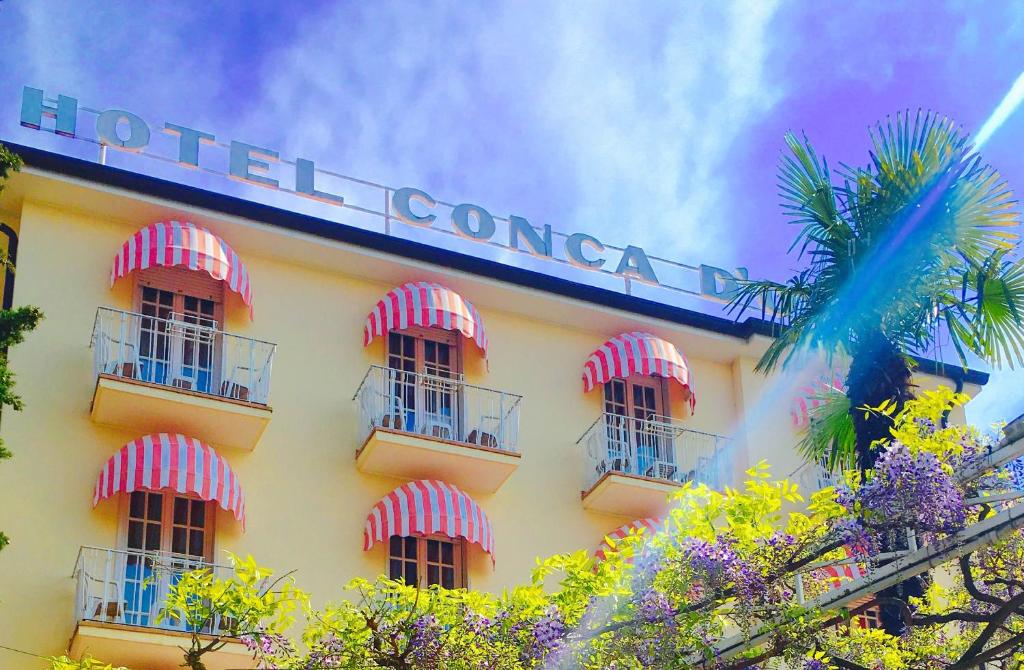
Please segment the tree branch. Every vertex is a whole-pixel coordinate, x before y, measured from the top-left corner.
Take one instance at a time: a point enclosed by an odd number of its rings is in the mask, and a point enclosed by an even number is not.
[[[1009,617],[1014,614],[1019,607],[1024,606],[1024,594],[1020,594],[1005,603],[1000,610],[993,614],[991,619],[987,626],[978,636],[959,659],[958,663],[963,662],[976,656],[983,651],[985,646],[992,637]]]
[[[969,594],[977,600],[1000,607],[1005,603],[995,597],[981,592],[978,588],[974,580],[972,571],[969,560],[972,554],[967,554],[960,557],[958,561],[961,573],[963,577],[965,587]]]

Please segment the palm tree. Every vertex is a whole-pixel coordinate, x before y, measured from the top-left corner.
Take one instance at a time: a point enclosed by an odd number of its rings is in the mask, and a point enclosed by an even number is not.
[[[931,113],[904,113],[878,124],[870,133],[873,146],[868,165],[831,170],[805,137],[785,136],[790,153],[781,158],[778,181],[786,216],[801,228],[790,250],[807,259],[807,266],[784,283],[764,280],[743,282],[728,309],[741,314],[759,305],[763,316],[782,327],[756,367],[763,373],[791,363],[807,351],[824,352],[829,359],[838,354],[850,360],[845,396],[834,389],[823,392],[826,401],[801,444],[806,456],[815,460],[826,457],[831,468],[855,465],[863,471],[874,467],[879,441],[888,438],[892,419],[884,413],[862,411],[889,401],[898,412],[912,395],[913,354],[925,354],[945,334],[965,368],[969,352],[995,365],[1024,363],[1024,259],[1013,259],[1019,237],[1013,230],[1020,222],[1010,190],[991,166],[983,163],[954,121]],[[892,635],[904,630],[899,602],[924,593],[924,579],[916,578],[879,592],[883,628]],[[902,540],[893,536],[883,549],[899,549]]]
[[[890,401],[899,409],[912,395],[913,355],[928,353],[941,337],[947,338],[965,368],[971,353],[996,366],[1024,362],[1024,260],[1015,257],[1020,219],[1012,193],[996,171],[975,153],[966,135],[948,118],[920,112],[901,113],[880,123],[869,133],[873,146],[867,166],[832,169],[804,137],[786,134],[789,153],[781,158],[778,175],[784,213],[800,229],[790,249],[807,261],[806,267],[784,283],[765,280],[743,282],[728,309],[740,313],[760,307],[763,317],[782,327],[756,367],[763,373],[791,363],[808,350],[850,359],[844,400],[819,413],[822,419],[801,444],[808,458],[826,457],[832,467],[855,465],[863,470],[873,466],[877,450],[876,441],[889,437],[890,417],[860,410]]]

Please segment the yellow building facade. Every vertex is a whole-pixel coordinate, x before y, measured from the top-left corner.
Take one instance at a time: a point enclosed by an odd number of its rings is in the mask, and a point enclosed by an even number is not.
[[[791,382],[753,372],[771,332],[761,321],[733,322],[553,278],[540,278],[437,249],[433,255],[379,236],[328,234],[316,221],[35,150],[25,150],[26,166],[1,196],[0,219],[17,234],[17,269],[12,302],[39,306],[46,318],[10,355],[25,410],[3,413],[2,437],[17,456],[0,467],[1,526],[13,542],[0,556],[0,643],[39,654],[84,653],[138,668],[177,668],[183,632],[158,627],[153,613],[170,578],[156,569],[158,560],[172,571],[205,562],[223,563],[224,551],[250,555],[279,570],[296,570],[297,581],[320,602],[338,598],[347,579],[387,574],[494,591],[526,580],[537,556],[598,546],[605,535],[624,525],[665,514],[668,494],[687,480],[734,485],[751,463],[767,459],[779,477],[800,471]],[[447,511],[439,529],[417,533],[417,500],[371,515],[381,500],[398,500],[422,479]],[[176,257],[114,259],[156,224],[182,248]],[[624,335],[652,360],[625,362],[599,357],[584,391],[584,364],[608,342]],[[950,370],[951,377],[921,373],[915,381],[923,387],[958,384],[975,394],[986,376]],[[205,473],[173,468],[168,451],[207,456]],[[238,645],[221,652],[210,668],[246,667],[245,653]],[[431,309],[406,308],[401,287],[410,284]],[[33,658],[0,655],[3,668],[40,668]],[[190,268],[190,255],[217,257],[217,267]],[[138,459],[167,458],[165,466]]]

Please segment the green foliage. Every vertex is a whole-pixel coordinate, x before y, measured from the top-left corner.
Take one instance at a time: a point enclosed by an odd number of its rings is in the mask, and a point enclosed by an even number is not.
[[[10,173],[20,170],[22,165],[22,161],[19,156],[10,151],[6,146],[0,143],[0,191],[2,191],[4,181],[9,177]]]
[[[831,168],[806,137],[786,134],[787,153],[780,161],[778,172],[783,212],[799,228],[791,248],[807,265],[787,281],[743,281],[728,309],[739,316],[754,307],[772,322],[783,326],[757,365],[762,372],[797,361],[807,351],[821,352],[829,359],[838,354],[853,358],[847,392],[855,405],[874,403],[888,397],[901,401],[910,391],[892,359],[917,353],[925,356],[946,332],[964,367],[971,353],[997,366],[1024,364],[1024,258],[1017,254],[1020,219],[1012,193],[997,171],[974,154],[967,135],[950,119],[921,111],[900,113],[878,124],[870,133],[873,147],[868,166]],[[803,439],[803,451],[811,456],[827,453],[832,465],[849,461],[851,427],[832,413]],[[888,426],[855,423],[860,452]],[[858,453],[870,465],[868,454]]]
[[[865,532],[863,491],[903,496],[904,490],[879,491],[882,459],[878,471],[850,472],[843,491],[830,487],[804,496],[791,481],[773,479],[765,462],[752,467],[741,487],[719,491],[687,483],[677,493],[663,533],[637,532],[612,543],[602,562],[582,550],[538,560],[530,582],[496,594],[464,589],[420,588],[385,578],[352,580],[337,603],[315,608],[287,575],[276,579],[252,559],[233,559],[235,574],[226,580],[200,569],[175,582],[161,618],[172,618],[193,632],[193,646],[184,651],[186,667],[203,669],[202,657],[234,639],[247,643],[261,667],[284,670],[373,669],[521,670],[539,668],[715,668],[719,670],[777,667],[916,670],[961,669],[1022,654],[1024,634],[1024,536],[1019,533],[944,566],[950,578],[935,582],[922,598],[902,602],[912,626],[902,637],[850,624],[850,610],[819,611],[810,600],[836,587],[816,567],[846,558],[849,542],[863,542],[867,552],[875,540]],[[901,413],[890,403],[863,410],[893,417],[892,437],[904,452],[951,469],[988,450],[977,431],[963,426],[941,427],[940,418],[966,397],[942,388],[909,402]],[[765,632],[768,639],[732,657],[717,657],[716,650],[728,637],[748,638]],[[996,476],[991,483],[970,488],[970,495],[999,494],[1005,487]],[[300,610],[304,619],[300,644],[283,637]],[[881,533],[905,529],[905,522],[880,519]],[[967,520],[974,523],[993,510],[975,505]],[[946,536],[935,530],[917,534],[922,543]],[[797,597],[797,574],[807,600]]]
[[[854,467],[856,454],[856,437],[850,413],[850,401],[844,393],[832,387],[828,387],[813,396],[820,403],[808,411],[808,423],[802,430],[801,438],[797,446],[798,450],[808,462],[817,463],[824,460],[829,470],[833,472]]]
[[[249,643],[256,657],[262,657],[266,652],[263,646],[252,642],[267,639],[275,640],[294,623],[294,613],[307,603],[307,595],[297,588],[290,573],[276,578],[272,571],[258,565],[251,555],[244,559],[228,554],[233,574],[226,578],[216,576],[212,569],[206,568],[186,572],[171,585],[166,601],[157,618],[157,624],[170,619],[192,633],[190,647],[186,652],[184,665],[194,670],[204,670],[203,656],[223,648],[229,641],[241,639]]]
[[[948,325],[958,352],[969,351],[995,363],[1024,363],[1024,260],[1012,261],[1010,252],[1017,246],[1019,218],[1009,189],[995,170],[970,151],[966,135],[949,119],[919,112],[916,116],[903,112],[871,132],[874,149],[871,166],[833,171],[805,137],[785,136],[790,155],[782,157],[778,173],[784,212],[800,229],[792,246],[810,265],[786,282],[744,281],[729,309],[741,310],[760,305],[768,317],[789,327],[761,359],[761,369],[771,369],[803,347],[852,353],[853,345],[870,332],[879,331],[906,351],[922,351],[937,338],[936,325]]]
[[[19,411],[23,406],[21,398],[14,391],[14,375],[8,366],[7,349],[22,342],[26,333],[34,329],[43,318],[42,312],[37,308],[29,306],[15,309],[0,310],[0,410],[7,406]],[[11,172],[20,170],[22,160],[0,143],[0,192],[2,192],[7,178]],[[10,459],[12,455],[0,439],[0,460]],[[0,531],[0,552],[9,544],[9,538]],[[5,269],[13,270],[6,256],[0,254],[0,265]]]
[[[96,660],[90,656],[86,656],[81,660],[74,660],[65,655],[49,659],[51,664],[50,670],[127,670],[119,666],[116,668],[110,664],[106,664]]]

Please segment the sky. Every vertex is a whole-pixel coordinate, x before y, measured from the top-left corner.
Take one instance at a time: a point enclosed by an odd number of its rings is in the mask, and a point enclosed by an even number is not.
[[[0,70],[0,119],[15,119],[24,85],[134,112],[147,119],[173,120],[293,155],[315,156],[319,166],[389,184],[413,184],[446,201],[484,203],[490,211],[514,213],[565,231],[586,230],[615,245],[636,244],[685,263],[749,267],[750,275],[783,278],[800,263],[786,252],[795,231],[781,217],[774,173],[786,130],[803,131],[832,164],[867,162],[868,126],[900,110],[926,108],[952,117],[972,132],[980,128],[1024,69],[1024,2],[819,2],[768,0],[741,2],[390,2],[356,3],[309,0],[301,3],[249,0],[243,12],[228,12],[205,0],[148,3],[111,0],[0,0],[0,44],[5,44],[5,64]],[[989,385],[967,410],[979,426],[1024,414],[1024,371],[995,371]],[[1024,117],[1024,110],[1010,116],[985,145],[983,154],[1013,187],[1024,188]]]

